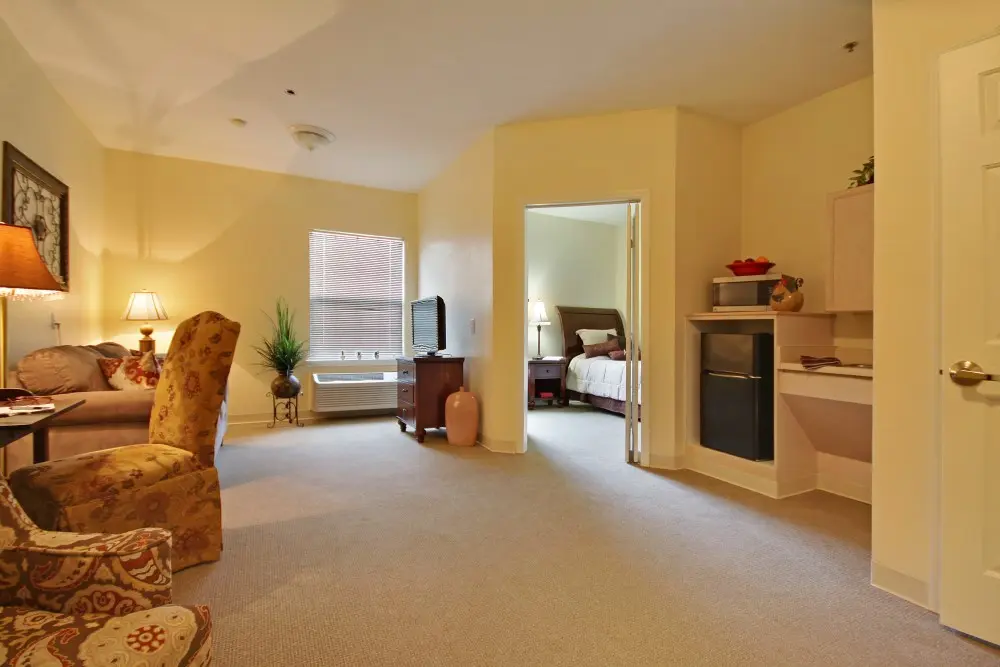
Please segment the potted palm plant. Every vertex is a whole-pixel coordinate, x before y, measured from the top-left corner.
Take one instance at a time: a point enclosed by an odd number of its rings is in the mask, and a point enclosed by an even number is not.
[[[276,319],[270,319],[273,328],[270,337],[263,338],[260,345],[253,347],[261,358],[260,366],[276,371],[277,375],[271,383],[272,394],[278,398],[286,399],[296,397],[301,392],[301,382],[294,376],[294,370],[306,357],[307,352],[306,343],[297,337],[294,327],[294,314],[283,298],[278,298],[276,305]]]

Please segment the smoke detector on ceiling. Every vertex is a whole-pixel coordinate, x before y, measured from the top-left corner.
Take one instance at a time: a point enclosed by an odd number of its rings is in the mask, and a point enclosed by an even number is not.
[[[293,139],[297,144],[310,151],[329,144],[336,139],[334,134],[323,128],[316,126],[300,124],[291,125],[289,129]]]

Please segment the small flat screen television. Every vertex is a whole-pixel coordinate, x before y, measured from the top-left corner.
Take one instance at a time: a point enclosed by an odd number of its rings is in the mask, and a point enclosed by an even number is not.
[[[440,351],[446,349],[445,316],[445,305],[443,299],[439,296],[435,296],[418,300],[411,302],[411,320],[412,346],[415,354],[433,356]]]

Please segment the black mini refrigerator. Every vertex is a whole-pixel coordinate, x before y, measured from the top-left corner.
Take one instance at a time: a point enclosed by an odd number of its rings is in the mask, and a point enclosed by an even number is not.
[[[703,333],[701,339],[702,344],[700,406],[701,444],[709,448],[751,460],[773,460],[774,448],[773,402],[774,398],[774,357],[773,336],[769,334],[727,334]]]

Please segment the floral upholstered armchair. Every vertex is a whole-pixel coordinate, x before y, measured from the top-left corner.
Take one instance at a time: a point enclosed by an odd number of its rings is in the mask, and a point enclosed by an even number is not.
[[[39,665],[155,664],[165,666],[202,666],[211,664],[211,620],[206,607],[171,606],[170,533],[160,528],[146,528],[119,535],[52,532],[39,529],[17,503],[7,483],[0,476],[0,664],[16,667]]]
[[[174,570],[219,559],[222,548],[221,501],[218,472],[214,464],[219,423],[229,375],[240,330],[240,324],[208,310],[180,323],[167,353],[155,395],[149,427],[149,444],[138,444],[97,451],[17,469],[10,475],[10,486],[32,521],[48,530],[84,532],[124,532],[146,527],[162,527],[172,532]]]

